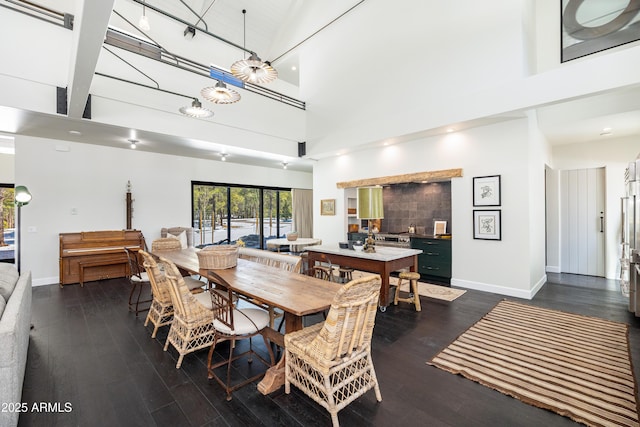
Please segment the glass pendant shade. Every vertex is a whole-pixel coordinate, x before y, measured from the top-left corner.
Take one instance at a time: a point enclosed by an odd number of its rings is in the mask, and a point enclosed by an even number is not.
[[[252,53],[249,58],[237,61],[231,66],[231,71],[234,76],[245,82],[256,83],[267,83],[276,79],[278,75],[277,71],[268,62],[264,62],[254,53]]]
[[[182,114],[192,117],[199,118],[205,118],[213,116],[214,114],[213,112],[205,108],[203,108],[199,100],[195,99],[190,106],[181,107],[179,110]]]
[[[219,104],[229,104],[234,103],[240,100],[240,94],[236,91],[227,87],[225,83],[219,80],[216,85],[212,87],[207,87],[201,90],[202,97],[211,102]]]
[[[358,188],[357,191],[358,218],[363,219],[384,219],[383,202],[383,188],[378,186],[375,187],[368,187]]]

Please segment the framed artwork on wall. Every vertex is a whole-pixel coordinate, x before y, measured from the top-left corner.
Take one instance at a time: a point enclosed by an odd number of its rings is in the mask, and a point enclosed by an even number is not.
[[[618,46],[640,40],[640,0],[630,0],[626,2],[626,6],[617,1],[605,0],[561,0],[561,63],[574,59]]]
[[[322,200],[321,201],[321,215],[335,215],[335,199],[324,199]]]
[[[501,206],[501,175],[495,175],[493,176],[473,177],[473,206]]]
[[[473,210],[474,239],[489,240],[501,240],[501,210]]]

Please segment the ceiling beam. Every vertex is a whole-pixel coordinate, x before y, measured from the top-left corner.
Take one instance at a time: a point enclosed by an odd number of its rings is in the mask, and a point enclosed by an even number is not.
[[[90,1],[78,2],[79,12],[74,19],[74,30],[73,47],[69,71],[68,88],[68,117],[82,118],[87,101],[92,80],[105,36],[115,0],[101,0],[99,1]]]
[[[445,181],[454,178],[463,176],[461,167],[457,169],[451,169],[435,171],[430,171],[415,173],[390,176],[370,178],[341,182],[336,183],[337,189],[353,188],[369,186],[407,183],[416,182],[432,182]]]

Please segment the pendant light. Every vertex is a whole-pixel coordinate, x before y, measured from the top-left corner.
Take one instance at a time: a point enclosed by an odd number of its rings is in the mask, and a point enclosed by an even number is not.
[[[229,104],[234,103],[240,100],[240,94],[236,91],[227,87],[227,85],[220,79],[215,86],[210,87],[206,87],[201,90],[201,94],[203,98],[211,102],[218,104]]]
[[[245,82],[256,83],[267,83],[276,79],[278,75],[277,71],[271,65],[268,61],[262,61],[255,52],[251,52],[250,58],[239,60],[232,64],[231,69],[232,74],[239,79]],[[242,10],[243,15],[245,46],[246,44],[246,10]]]
[[[144,31],[149,31],[150,29],[150,24],[148,19],[146,16],[146,8],[145,3],[146,5],[146,0],[143,4],[143,8],[142,15],[140,18],[139,23],[139,27]]]
[[[179,109],[180,113],[190,117],[199,118],[206,118],[211,117],[215,114],[213,112],[205,108],[203,108],[201,102],[195,97],[191,105],[192,106],[184,106]]]

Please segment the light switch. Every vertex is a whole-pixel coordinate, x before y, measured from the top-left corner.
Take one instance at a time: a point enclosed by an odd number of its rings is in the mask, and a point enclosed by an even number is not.
[[[30,226],[27,228],[27,232],[32,233],[38,232],[37,231],[37,227],[35,226]]]

